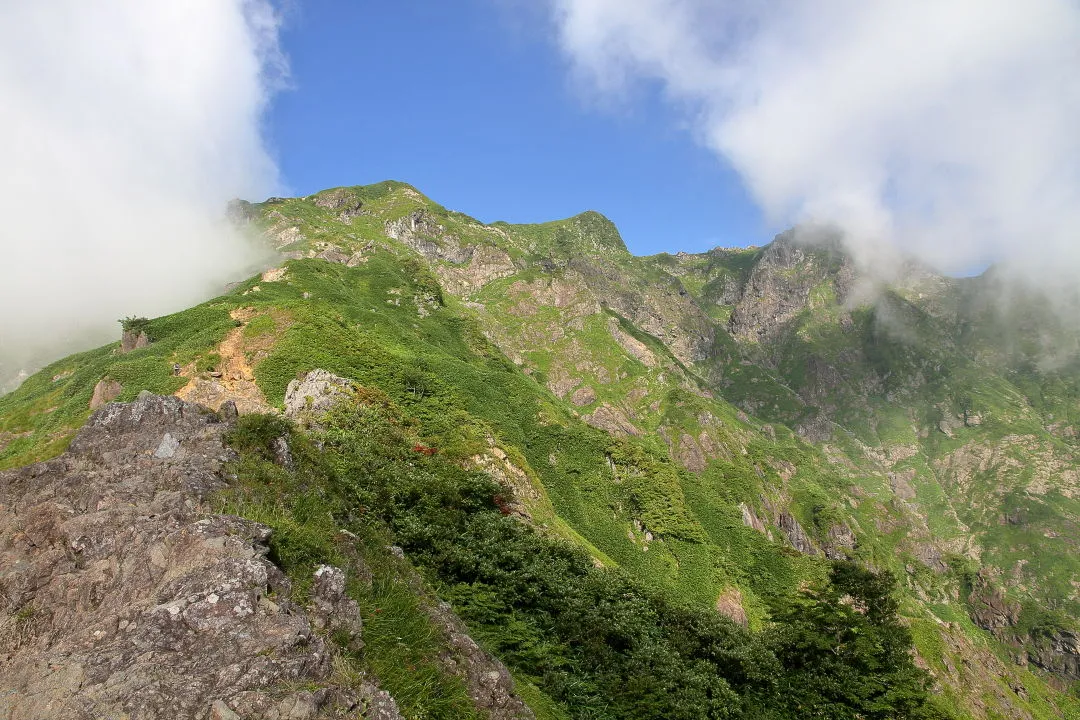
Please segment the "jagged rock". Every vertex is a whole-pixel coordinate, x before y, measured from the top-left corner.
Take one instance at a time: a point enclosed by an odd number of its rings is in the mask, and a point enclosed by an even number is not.
[[[467,628],[449,604],[432,595],[419,574],[407,563],[404,551],[399,546],[388,546],[387,550],[398,560],[408,585],[418,598],[420,607],[437,629],[447,649],[439,654],[439,660],[444,669],[460,678],[465,684],[474,706],[484,715],[494,720],[534,720],[533,712],[514,691],[514,682],[508,670],[499,660],[482,649],[470,636]]]
[[[739,506],[741,512],[743,524],[763,534],[767,534],[767,529],[762,521],[746,503],[740,503]]]
[[[444,288],[455,295],[468,296],[495,280],[513,275],[517,272],[517,268],[509,254],[502,249],[489,245],[468,246],[465,250],[472,250],[467,265],[435,265],[434,270]]]
[[[338,188],[318,193],[313,200],[315,205],[338,213],[337,217],[340,222],[349,223],[353,218],[363,214],[362,208],[363,203],[350,188]]]
[[[788,512],[782,512],[779,516],[778,525],[790,544],[798,551],[810,555],[818,555],[819,551],[810,540],[796,518]]]
[[[354,382],[321,369],[314,369],[301,378],[291,380],[287,387],[285,397],[285,414],[292,419],[303,422],[312,422],[338,402],[352,396],[356,386]]]
[[[424,609],[440,630],[452,649],[440,657],[443,666],[464,680],[469,691],[469,695],[476,707],[493,720],[532,720],[534,716],[531,710],[514,692],[514,683],[508,671],[503,664],[483,650],[469,635],[465,626],[446,602],[426,603]]]
[[[330,652],[303,611],[288,604],[289,581],[267,557],[270,529],[233,516],[208,514],[207,496],[223,486],[222,465],[233,456],[221,441],[228,426],[203,407],[143,392],[134,403],[107,405],[94,413],[61,457],[0,475],[0,717],[76,720],[110,717],[199,719],[230,716],[270,718],[327,716],[357,704],[349,691],[326,687],[330,671]],[[292,703],[289,716],[275,711],[283,693]],[[301,695],[312,698],[316,712],[302,715],[312,707]]]
[[[995,630],[1013,626],[1018,622],[1021,609],[1020,603],[1008,599],[998,587],[993,584],[993,578],[982,570],[978,575],[971,593],[968,599],[970,606],[970,613],[974,622],[981,627],[988,630]]]
[[[743,606],[743,597],[741,592],[738,588],[732,587],[721,592],[716,601],[715,606],[717,611],[737,624],[745,628],[749,626],[747,615]]]
[[[916,492],[911,483],[916,478],[916,472],[913,468],[904,471],[892,472],[887,473],[891,489],[897,497],[903,500],[911,500],[916,498]]]
[[[578,388],[571,396],[571,402],[578,407],[586,406],[591,404],[596,401],[597,397],[595,392],[591,386],[586,385]]]
[[[294,462],[287,436],[281,436],[272,440],[270,445],[274,458],[274,462],[286,469],[291,470],[294,466]]]
[[[659,364],[655,355],[648,346],[623,330],[615,318],[611,318],[608,323],[609,332],[619,345],[630,355],[649,368],[655,367]]]
[[[335,632],[343,632],[349,636],[349,649],[356,651],[362,648],[362,622],[358,605],[346,593],[346,574],[339,568],[324,565],[315,570],[312,591],[312,613],[315,625],[320,628],[326,628]]]
[[[786,327],[811,301],[811,290],[829,277],[829,266],[836,248],[835,242],[823,241],[820,246],[811,247],[796,241],[796,231],[790,230],[777,236],[762,252],[732,313],[729,325],[732,335],[744,342],[761,342],[777,338]],[[839,296],[843,296],[854,279],[854,270],[846,259],[841,262],[835,281]]]
[[[122,334],[120,353],[127,353],[142,348],[147,347],[150,343],[149,337],[145,331],[124,330]]]
[[[89,406],[90,410],[95,410],[114,400],[120,395],[122,388],[120,383],[106,376],[95,384]]]
[[[444,261],[457,264],[464,264],[471,259],[474,251],[474,247],[462,247],[456,238],[446,233],[445,228],[437,223],[426,210],[417,210],[401,219],[385,222],[384,231],[387,236],[401,242],[431,261]]]
[[[370,683],[365,682],[361,685],[359,693],[360,699],[361,716],[366,720],[404,720],[393,697],[387,692]]]
[[[528,519],[532,517],[527,503],[539,500],[540,494],[534,486],[527,472],[514,463],[503,449],[497,446],[494,437],[488,437],[489,448],[486,452],[470,457],[465,466],[486,472],[503,487],[510,491],[511,497],[510,503],[503,509],[511,514]]]
[[[673,449],[673,457],[684,467],[693,472],[702,472],[707,466],[707,458],[704,450],[695,438],[688,433],[683,432],[679,437],[679,441]]]
[[[823,543],[824,554],[830,559],[836,560],[845,559],[849,556],[850,551],[854,550],[856,546],[856,538],[851,528],[844,524],[837,524],[830,527],[827,534],[827,540]]]
[[[1028,651],[1028,658],[1031,663],[1044,670],[1060,676],[1070,681],[1080,680],[1080,635],[1068,630],[1057,629],[1048,637],[1033,638]]]
[[[587,424],[606,431],[616,437],[635,436],[640,435],[640,430],[619,410],[607,404],[603,403],[591,413],[582,417]]]
[[[258,218],[259,213],[253,204],[247,201],[238,198],[230,201],[226,207],[226,218],[235,225],[242,226],[249,224]]]

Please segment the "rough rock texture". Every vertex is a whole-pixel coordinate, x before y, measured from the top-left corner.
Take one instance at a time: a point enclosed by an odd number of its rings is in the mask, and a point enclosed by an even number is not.
[[[146,347],[150,344],[150,340],[148,336],[145,332],[141,331],[136,332],[131,330],[125,330],[122,334],[120,351],[123,353],[127,353],[137,349]]]
[[[337,213],[338,220],[344,223],[350,222],[353,218],[363,214],[362,202],[350,188],[338,188],[318,193],[313,202],[317,206]]]
[[[1056,674],[1070,681],[1080,680],[1080,637],[1074,632],[1066,630],[1058,630],[1047,638],[1038,638],[1029,645],[1028,656],[1029,661],[1042,669]]]
[[[837,524],[829,528],[826,539],[823,543],[823,549],[826,556],[831,559],[837,560],[849,558],[849,552],[854,550],[856,546],[856,537],[851,528],[844,524]]]
[[[737,339],[747,342],[758,342],[775,338],[783,332],[788,322],[811,303],[811,290],[828,277],[827,264],[830,260],[828,252],[821,249],[808,247],[796,242],[794,230],[778,235],[765,249],[752,271],[742,294],[731,315],[730,330]],[[855,278],[853,269],[845,260],[836,277],[838,295],[843,296]]]
[[[304,612],[287,602],[288,580],[266,557],[269,529],[244,519],[207,513],[206,495],[225,484],[219,472],[231,453],[221,443],[227,425],[206,409],[174,398],[142,394],[131,404],[109,404],[95,413],[60,458],[0,474],[0,718],[86,720],[97,718],[330,718],[380,700],[374,689],[368,698],[327,685],[331,655]]]
[[[513,462],[504,450],[496,445],[495,438],[488,436],[489,449],[483,453],[469,457],[466,467],[483,471],[488,474],[511,493],[511,500],[505,510],[512,514],[528,519],[532,518],[528,505],[540,499],[540,493],[533,484],[527,472]]]
[[[791,545],[797,550],[805,554],[814,555],[818,555],[819,552],[807,535],[801,525],[796,518],[789,513],[783,512],[779,514],[778,525]]]
[[[1021,608],[1020,604],[1005,597],[1001,590],[993,584],[991,577],[984,573],[980,573],[977,577],[972,591],[969,597],[972,618],[976,624],[985,629],[992,630],[1010,627],[1016,624],[1019,618]]]
[[[386,235],[401,242],[434,263],[449,263],[449,265],[436,264],[433,268],[443,286],[454,295],[467,296],[494,280],[513,275],[517,270],[509,254],[500,248],[488,244],[464,245],[425,211],[419,210],[403,218],[385,223],[384,231]]]
[[[743,597],[741,591],[737,588],[733,587],[725,590],[718,596],[715,606],[718,612],[745,628],[749,626],[748,618],[743,605]]]
[[[362,624],[358,604],[346,594],[346,575],[340,568],[325,565],[318,568],[314,574],[312,588],[312,615],[316,627],[346,634],[349,639],[350,650],[358,650],[362,648]]]
[[[295,420],[305,423],[314,421],[318,416],[325,413],[338,401],[350,397],[355,389],[355,382],[321,369],[314,369],[301,378],[292,380],[287,387],[285,398],[285,414]]]
[[[439,225],[435,219],[424,210],[417,210],[409,215],[394,221],[389,221],[385,224],[384,231],[387,236],[403,243],[430,261],[444,261],[463,265],[472,258],[473,247],[462,247],[455,237],[448,234],[443,226]]]
[[[94,387],[92,396],[89,406],[90,410],[95,410],[114,400],[120,395],[122,388],[120,383],[110,378],[106,377],[101,379]]]
[[[587,424],[606,431],[615,437],[623,437],[629,435],[640,435],[640,430],[632,424],[622,411],[607,404],[603,403],[591,413],[582,417]]]

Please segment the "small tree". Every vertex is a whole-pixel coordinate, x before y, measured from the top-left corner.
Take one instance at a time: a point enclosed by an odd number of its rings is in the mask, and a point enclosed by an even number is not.
[[[139,317],[129,316],[118,321],[122,326],[123,332],[136,334],[147,331],[149,324],[149,320],[145,317]]]
[[[894,595],[895,580],[889,573],[876,574],[849,561],[834,562],[828,582],[807,589],[774,611],[775,625],[769,635],[769,644],[785,671],[780,683],[780,701],[784,706],[783,717],[825,718],[829,720],[895,720],[934,717],[928,709],[928,675],[913,663],[911,634],[898,617],[899,604]]]

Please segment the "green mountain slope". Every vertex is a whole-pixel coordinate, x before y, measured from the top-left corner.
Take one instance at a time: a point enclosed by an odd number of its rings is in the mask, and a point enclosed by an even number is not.
[[[390,416],[364,419],[404,429],[370,452],[400,459],[410,443],[436,451],[435,485],[414,490],[434,496],[463,482],[452,468],[481,469],[511,493],[498,505],[539,537],[487,527],[484,513],[443,529],[445,538],[417,535],[416,522],[433,523],[414,500],[369,500],[438,590],[460,610],[476,633],[537,691],[536,704],[573,717],[677,716],[673,705],[647,703],[684,684],[703,694],[678,712],[698,713],[709,696],[733,712],[758,712],[773,690],[723,671],[727,690],[695,685],[718,672],[681,665],[697,653],[677,645],[711,636],[674,630],[664,602],[736,619],[749,629],[720,643],[764,658],[753,672],[779,661],[792,682],[822,693],[822,682],[796,675],[790,652],[799,628],[821,629],[829,592],[840,592],[831,562],[846,559],[899,577],[899,611],[936,686],[935,706],[958,717],[1080,717],[1072,685],[1079,680],[1077,502],[1075,343],[1033,299],[1025,299],[1025,329],[1007,349],[995,345],[996,329],[1013,321],[987,301],[989,281],[954,281],[911,266],[892,285],[860,299],[861,274],[835,244],[800,245],[784,235],[767,248],[641,258],[629,255],[614,226],[595,212],[540,225],[485,224],[437,205],[406,184],[389,182],[254,205],[234,203],[231,214],[273,243],[289,261],[191,310],[147,322],[149,345],[123,354],[113,345],[58,361],[0,400],[0,469],[55,455],[87,416],[95,393],[124,401],[145,390],[182,396],[217,408],[227,398],[253,414],[281,406],[290,381],[317,367],[350,379],[387,400]],[[626,646],[601,661],[587,648],[568,647],[556,616],[577,602],[605,602],[591,564],[628,581],[626,617],[657,617],[629,633],[627,642],[670,648],[633,661],[656,664],[652,675],[630,662]],[[522,552],[554,553],[567,542],[586,553],[550,578],[506,558]],[[461,539],[470,532],[507,555],[467,563],[508,562],[507,575],[458,567]],[[351,439],[310,470],[333,488],[340,473],[320,463],[357,463],[351,449],[363,438],[341,417],[339,430]],[[533,604],[514,605],[521,576],[546,588]],[[803,615],[789,608],[799,589],[826,583]],[[612,682],[621,673],[647,684],[620,699]],[[1040,336],[1055,337],[1054,367],[1040,367]],[[552,600],[561,582],[582,595]],[[592,661],[614,675],[591,674]],[[367,467],[372,484],[389,482]]]

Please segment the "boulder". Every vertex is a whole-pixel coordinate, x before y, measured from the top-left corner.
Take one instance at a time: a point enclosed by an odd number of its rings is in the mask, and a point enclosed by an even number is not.
[[[101,407],[117,398],[120,394],[122,390],[120,383],[110,378],[106,377],[100,380],[94,387],[89,406],[90,410],[96,410]]]

